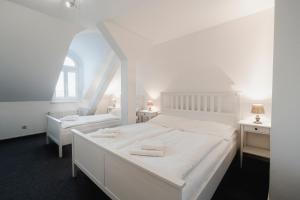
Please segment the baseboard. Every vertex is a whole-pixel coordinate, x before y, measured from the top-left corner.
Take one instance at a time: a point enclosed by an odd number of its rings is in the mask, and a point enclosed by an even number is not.
[[[43,130],[39,131],[30,133],[26,133],[26,135],[21,135],[10,137],[0,138],[0,141],[5,141],[17,139],[27,137],[33,136],[38,134],[42,134],[46,132],[45,130]]]

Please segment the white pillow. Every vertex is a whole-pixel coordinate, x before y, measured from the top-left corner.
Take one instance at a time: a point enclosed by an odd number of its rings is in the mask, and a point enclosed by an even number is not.
[[[148,123],[150,123],[158,125],[169,128],[180,129],[180,124],[187,120],[187,119],[179,117],[172,116],[168,115],[161,114],[156,117],[150,120]]]
[[[60,119],[62,121],[75,121],[79,120],[79,115],[69,115],[67,116],[66,116]]]
[[[212,121],[189,120],[188,120],[185,121],[179,125],[180,129],[184,131],[197,133],[202,134],[207,134],[216,136],[221,137],[226,140],[230,140],[233,136],[235,132],[236,129],[229,125]]]

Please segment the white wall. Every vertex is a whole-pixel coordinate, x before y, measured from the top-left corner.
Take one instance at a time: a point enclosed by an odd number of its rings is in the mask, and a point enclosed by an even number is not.
[[[59,73],[68,50],[70,42],[75,34],[80,31],[80,27],[75,26],[71,24],[38,12],[7,1],[0,1],[0,22],[1,26],[0,37],[0,117],[0,139],[15,137],[36,133],[45,132],[45,115],[48,111],[61,110],[72,110],[78,105],[74,104],[50,104]],[[25,124],[28,129],[21,129]]]
[[[97,107],[97,109],[96,113],[99,114],[107,113],[107,110],[108,106],[112,106],[113,104],[113,99],[115,99],[115,106],[119,108],[120,107],[121,93],[121,67],[118,68],[114,76],[110,82],[108,88],[107,88],[103,97],[99,103]]]
[[[159,107],[159,94],[163,91],[194,91],[212,92],[231,91],[233,90],[242,92],[242,117],[248,117],[251,103],[258,102],[265,103],[268,114],[270,117],[270,100],[272,88],[273,46],[273,36],[274,12],[272,8],[263,12],[236,20],[211,28],[188,35],[184,37],[155,46],[147,53],[142,58],[138,59],[136,71],[137,83],[137,95],[143,95],[149,98],[156,100],[155,104]]]
[[[271,160],[270,183],[270,200],[295,199],[300,199],[300,193],[299,186],[300,180],[300,144],[299,117],[300,109],[299,105],[300,99],[300,66],[300,62],[299,58],[300,52],[300,11],[300,1],[296,0],[277,0],[275,11],[275,38],[274,61],[273,102],[273,106],[271,142]]]
[[[46,118],[45,116],[47,112],[64,111],[69,111],[74,110],[79,106],[75,103],[71,104],[70,103],[66,104],[53,104],[48,101],[36,101],[32,102],[0,102],[0,140],[3,139],[11,138],[29,135],[37,133],[45,132],[46,128]],[[27,126],[27,129],[22,129],[23,125]]]
[[[127,72],[124,76],[122,75],[122,82],[125,75],[127,83],[127,91],[128,95],[127,99],[128,107],[128,123],[136,123],[136,72],[137,62],[138,58],[146,52],[151,46],[150,42],[127,30],[119,26],[111,21],[107,21],[104,25],[118,45],[126,57]],[[123,69],[121,73],[123,74]],[[123,60],[121,59],[124,64]],[[122,89],[123,91],[123,86]]]
[[[68,50],[68,48],[73,37],[80,29],[80,27],[32,10],[10,2],[3,1],[0,7],[0,22],[1,26],[0,37],[0,94],[0,101],[44,101],[51,100],[59,73]]]

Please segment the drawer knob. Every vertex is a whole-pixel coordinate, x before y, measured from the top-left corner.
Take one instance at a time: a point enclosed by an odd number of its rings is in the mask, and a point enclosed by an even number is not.
[[[258,128],[255,128],[255,130],[258,130]]]

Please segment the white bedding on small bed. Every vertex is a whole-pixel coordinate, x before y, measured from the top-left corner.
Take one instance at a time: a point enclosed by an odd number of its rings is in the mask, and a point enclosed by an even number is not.
[[[105,129],[110,131],[115,130],[119,132],[118,136],[111,138],[100,138],[96,136],[100,134],[101,134],[102,131],[106,131],[104,129],[94,132],[91,133],[86,136],[88,138],[96,143],[101,146],[105,146],[107,148],[112,148],[116,149],[124,147],[133,143],[139,141],[160,135],[161,134],[171,131],[173,129],[149,123],[141,123],[137,124],[133,124],[114,128]]]
[[[69,128],[78,126],[83,125],[100,122],[115,121],[120,121],[120,118],[114,115],[110,114],[100,114],[98,115],[93,115],[83,116],[79,116],[78,119],[71,121],[62,121],[61,123],[61,127],[64,128]]]

